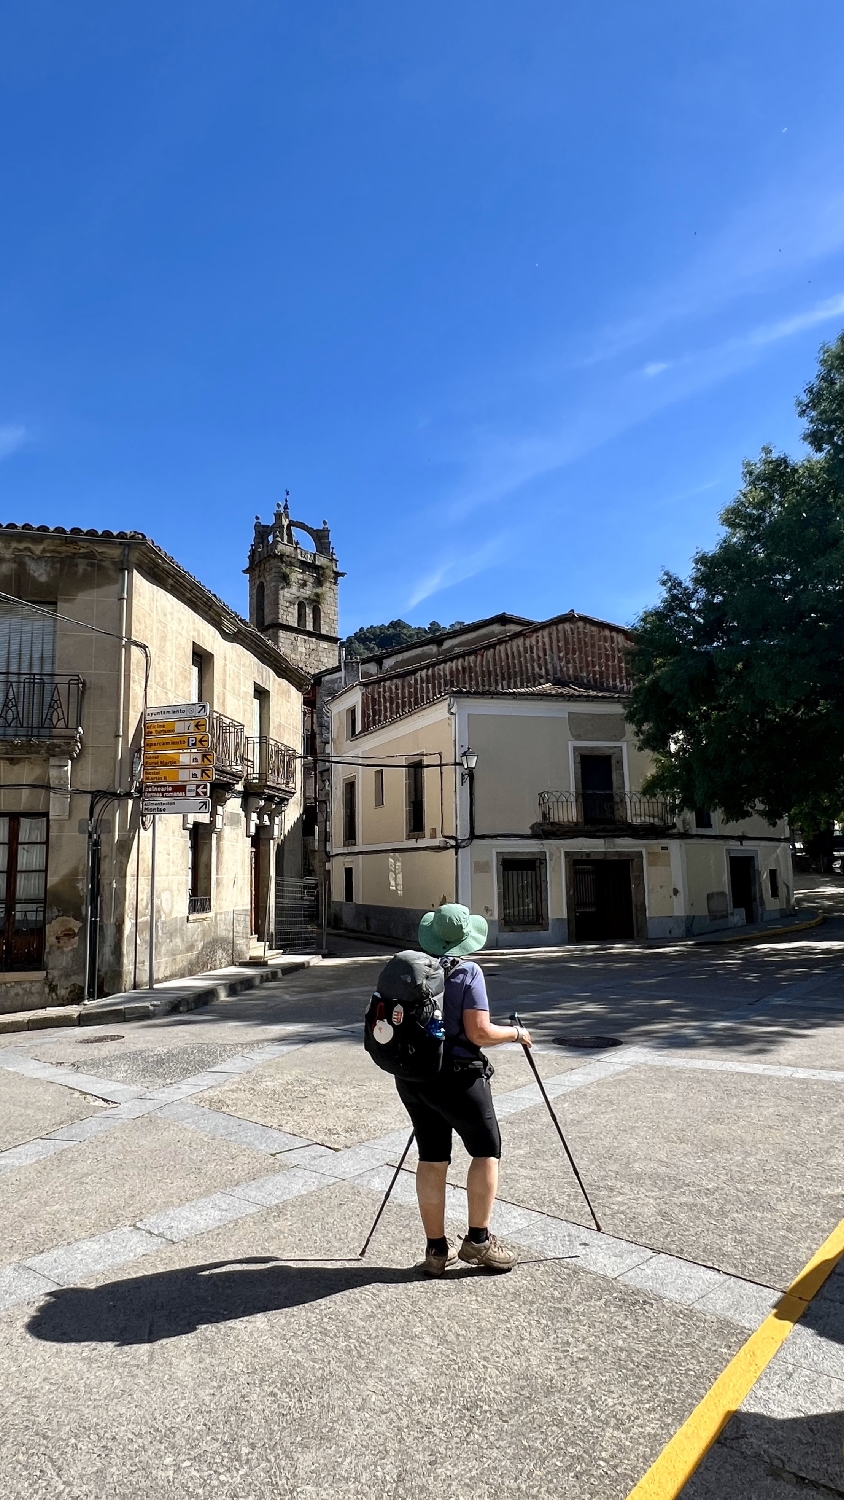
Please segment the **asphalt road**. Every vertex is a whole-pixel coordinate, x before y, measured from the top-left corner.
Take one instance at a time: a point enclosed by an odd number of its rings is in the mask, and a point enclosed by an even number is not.
[[[646,951],[618,948],[482,957],[495,1016],[517,1007],[535,1032],[538,1063],[606,1232],[595,1234],[520,1048],[496,1049],[494,1085],[505,1143],[497,1229],[520,1248],[521,1264],[506,1278],[461,1271],[434,1283],[413,1271],[422,1249],[410,1173],[403,1173],[366,1260],[356,1258],[409,1129],[389,1079],[374,1069],[360,1047],[360,1015],[385,955],[363,944],[259,992],[164,1021],[0,1037],[0,1403],[0,1491],[7,1499],[150,1500],[448,1499],[469,1494],[623,1500],[844,1215],[844,924],[834,902],[824,928],[768,943]],[[743,1495],[749,1500],[844,1494],[844,1279],[834,1273],[683,1489],[684,1500]],[[465,1156],[455,1153],[448,1213],[456,1234],[465,1228]],[[582,1049],[574,1040],[597,1036],[619,1044]]]

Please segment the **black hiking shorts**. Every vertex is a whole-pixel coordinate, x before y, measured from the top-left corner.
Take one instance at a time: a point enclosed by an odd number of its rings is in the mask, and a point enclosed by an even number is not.
[[[442,1162],[451,1160],[453,1132],[457,1133],[470,1156],[501,1159],[501,1137],[488,1078],[477,1072],[449,1072],[428,1083],[418,1084],[396,1079],[397,1090],[412,1120],[420,1161]]]

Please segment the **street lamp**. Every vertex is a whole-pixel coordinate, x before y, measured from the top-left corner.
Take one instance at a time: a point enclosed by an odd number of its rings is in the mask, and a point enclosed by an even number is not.
[[[478,758],[478,754],[467,747],[461,754],[460,761],[463,768],[461,772],[461,785],[468,781],[469,787],[469,841],[473,840],[475,836],[475,810],[474,773]]]

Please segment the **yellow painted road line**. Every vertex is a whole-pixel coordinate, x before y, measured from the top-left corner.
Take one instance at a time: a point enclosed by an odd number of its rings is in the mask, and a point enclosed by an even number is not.
[[[710,1448],[788,1336],[822,1285],[844,1255],[844,1223],[843,1219],[788,1288],[771,1313],[740,1349],[643,1477],[629,1494],[628,1500],[675,1500]]]

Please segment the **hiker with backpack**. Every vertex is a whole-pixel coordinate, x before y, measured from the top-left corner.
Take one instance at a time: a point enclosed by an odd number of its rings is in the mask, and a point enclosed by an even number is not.
[[[377,1064],[394,1075],[398,1092],[412,1121],[419,1157],[416,1176],[417,1200],[428,1243],[421,1269],[429,1276],[440,1277],[458,1261],[494,1272],[510,1271],[517,1260],[516,1253],[489,1233],[489,1222],[497,1190],[501,1139],[489,1082],[493,1070],[481,1048],[514,1041],[530,1047],[530,1034],[520,1025],[498,1026],[492,1023],[482,969],[466,958],[484,947],[489,929],[484,918],[457,904],[446,904],[422,917],[418,937],[425,954],[398,953],[383,970],[365,1018],[365,1046]],[[467,1177],[468,1231],[458,1251],[445,1235],[445,1196],[454,1130],[472,1158]]]

